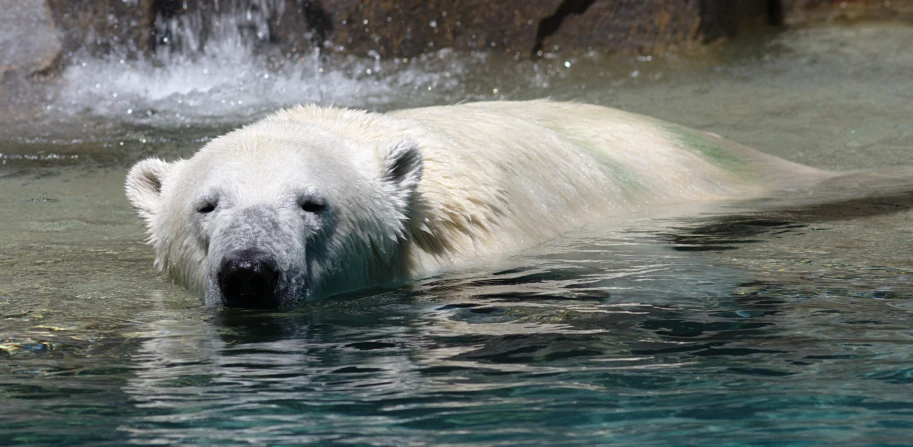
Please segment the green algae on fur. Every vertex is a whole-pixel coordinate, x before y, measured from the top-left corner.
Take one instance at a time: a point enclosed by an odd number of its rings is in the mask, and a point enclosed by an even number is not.
[[[600,148],[594,147],[592,141],[581,137],[568,129],[563,127],[551,126],[547,127],[568,141],[572,142],[578,147],[583,150],[602,166],[608,169],[616,180],[620,181],[626,188],[626,192],[642,191],[647,188],[639,179],[635,172],[629,167],[613,158],[605,151]]]
[[[672,140],[682,145],[684,149],[693,152],[715,165],[727,171],[735,173],[746,173],[750,171],[749,163],[733,153],[725,147],[726,141],[720,138],[709,135],[705,133],[674,124],[664,123],[661,127],[669,133]]]

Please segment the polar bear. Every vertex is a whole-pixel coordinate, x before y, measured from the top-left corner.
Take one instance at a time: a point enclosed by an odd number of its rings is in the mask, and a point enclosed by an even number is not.
[[[824,178],[831,174],[769,156],[715,136],[625,112],[592,105],[543,101],[489,102],[411,109],[382,114],[333,107],[301,106],[277,113],[211,141],[190,159],[168,162],[153,158],[136,163],[126,178],[126,195],[146,224],[157,267],[199,295],[211,306],[281,307],[350,290],[418,276],[463,261],[527,249],[572,229],[603,218],[634,215],[681,204],[758,197],[795,179]]]

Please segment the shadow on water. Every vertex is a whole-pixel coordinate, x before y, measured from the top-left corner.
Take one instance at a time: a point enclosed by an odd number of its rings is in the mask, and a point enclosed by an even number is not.
[[[778,235],[805,229],[811,224],[850,220],[854,219],[903,213],[913,209],[913,185],[908,185],[908,181],[894,185],[893,189],[900,189],[886,194],[874,194],[847,199],[837,198],[829,201],[824,193],[822,197],[812,199],[822,202],[810,204],[802,203],[791,205],[782,199],[765,199],[756,201],[735,214],[714,216],[692,219],[690,223],[671,232],[664,233],[659,236],[671,243],[676,251],[709,251],[736,250],[740,244],[758,242]]]

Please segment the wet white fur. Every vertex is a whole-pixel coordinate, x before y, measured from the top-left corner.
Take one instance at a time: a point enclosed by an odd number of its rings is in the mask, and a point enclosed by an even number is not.
[[[405,110],[385,114],[312,106],[298,107],[278,113],[212,141],[190,159],[167,163],[155,158],[138,163],[127,177],[127,195],[147,224],[157,266],[202,295],[207,286],[207,254],[218,250],[208,244],[215,233],[237,214],[227,213],[203,220],[193,207],[202,195],[218,196],[223,210],[265,206],[280,213],[279,220],[308,235],[279,244],[298,244],[319,233],[321,250],[286,247],[293,263],[310,263],[308,296],[317,297],[394,279],[415,277],[461,261],[519,251],[553,238],[570,229],[607,217],[622,217],[680,204],[759,196],[772,187],[782,187],[790,178],[823,175],[818,171],[771,157],[715,137],[618,110],[580,104],[535,101],[479,103]],[[296,222],[296,194],[309,191],[327,198],[333,219]],[[701,141],[724,154],[722,161],[690,146],[688,141]],[[396,181],[389,181],[390,162],[406,153]]]

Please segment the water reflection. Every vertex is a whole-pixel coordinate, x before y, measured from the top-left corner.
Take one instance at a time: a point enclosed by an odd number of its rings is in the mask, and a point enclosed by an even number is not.
[[[694,219],[648,219],[581,230],[522,255],[483,262],[393,289],[373,290],[278,313],[209,309],[151,273],[149,256],[119,194],[120,174],[63,174],[34,183],[19,177],[21,196],[57,199],[31,206],[64,206],[68,213],[49,212],[58,221],[118,208],[107,221],[80,218],[81,226],[32,231],[34,210],[6,223],[20,237],[5,261],[9,277],[2,294],[27,298],[4,302],[4,339],[24,341],[9,352],[0,385],[15,416],[0,432],[10,444],[74,439],[88,444],[223,443],[351,443],[364,445],[542,443],[567,445],[673,443],[711,436],[721,442],[841,440],[846,426],[860,434],[900,439],[903,428],[880,427],[884,420],[905,428],[911,406],[899,390],[908,383],[910,336],[909,245],[893,243],[909,235],[898,213],[829,219],[830,214],[761,212],[745,216],[707,215]],[[37,437],[28,437],[36,420],[53,427]],[[74,429],[64,422],[75,418],[91,430]],[[32,265],[38,258],[71,260]],[[853,241],[853,250],[833,241]],[[96,257],[102,240],[105,257]]]
[[[508,417],[547,404],[549,393],[577,393],[615,400],[610,387],[649,389],[677,386],[666,374],[694,360],[668,354],[703,350],[732,343],[769,324],[744,322],[765,317],[764,313],[707,317],[689,323],[688,308],[701,309],[728,298],[738,274],[725,268],[702,265],[635,235],[621,240],[615,231],[600,240],[591,233],[542,250],[549,256],[533,256],[503,262],[515,265],[491,276],[480,270],[443,275],[399,289],[309,304],[296,311],[275,313],[222,309],[207,324],[185,319],[146,319],[138,351],[130,357],[135,375],[124,388],[137,407],[153,412],[124,426],[136,443],[185,439],[220,441],[244,439],[280,443],[298,436],[312,436],[315,441],[373,439],[372,444],[385,445],[383,434],[424,442],[467,436],[457,428],[493,411]],[[669,300],[670,287],[686,277],[691,284],[674,286],[681,300]],[[493,426],[469,436],[497,436]],[[435,426],[441,434],[412,431]],[[589,246],[588,255],[581,255],[581,243]],[[642,282],[652,284],[655,289],[636,286]],[[646,371],[664,371],[658,378]]]
[[[309,304],[293,312],[272,313],[223,309],[207,322],[156,319],[148,324],[132,361],[135,375],[124,388],[134,405],[149,413],[129,420],[121,427],[135,443],[236,441],[277,443],[301,440],[379,445],[462,443],[562,443],[572,445],[612,442],[635,445],[655,441],[672,442],[712,433],[718,441],[840,439],[830,421],[873,411],[907,425],[912,404],[892,398],[893,385],[906,382],[904,370],[885,370],[883,361],[910,350],[897,344],[910,337],[884,338],[909,316],[907,311],[888,315],[877,301],[862,303],[827,298],[829,292],[746,280],[743,274],[648,240],[634,231],[591,234],[542,249],[550,255],[514,259],[499,274],[453,273],[398,289]],[[862,433],[872,432],[869,419],[849,424]],[[829,335],[815,326],[844,326]],[[587,255],[579,255],[582,243],[593,244]],[[855,320],[862,314],[879,316],[869,321]],[[723,426],[739,431],[715,432]],[[769,236],[754,231],[752,238]]]

